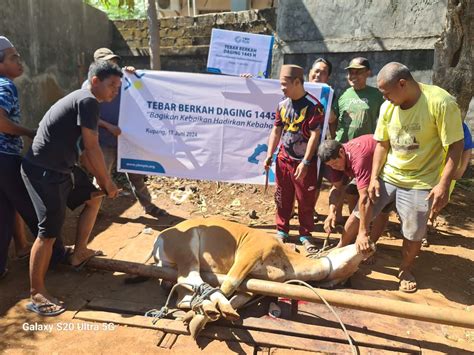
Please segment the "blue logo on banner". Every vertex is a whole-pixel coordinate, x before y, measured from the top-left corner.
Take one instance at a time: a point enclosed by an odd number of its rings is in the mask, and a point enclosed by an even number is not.
[[[269,147],[265,144],[258,144],[253,153],[249,158],[248,156],[248,162],[255,164],[258,164],[259,162],[260,161],[256,158],[262,153],[266,153],[268,148]]]
[[[256,158],[262,153],[266,153],[268,148],[269,147],[265,144],[257,144],[257,146],[254,151],[252,155],[248,157],[248,162],[254,164],[259,164],[259,160]],[[271,183],[275,182],[275,174],[272,167],[271,169],[270,167],[269,174],[269,182]],[[273,158],[274,161],[276,157],[276,153],[274,153]],[[265,174],[265,173],[266,172],[262,173]]]
[[[148,172],[161,173],[165,173],[165,169],[164,168],[160,163],[153,161],[142,160],[132,159],[126,159],[122,158],[121,161],[121,169],[125,169],[132,170]]]
[[[250,42],[250,38],[248,37],[240,36],[236,36],[234,39],[235,42],[239,44],[241,43],[245,44],[249,44]]]
[[[126,77],[124,77],[125,81],[125,84],[124,91],[128,90],[131,86],[133,86],[137,89],[141,89],[143,85],[142,84],[140,80],[144,75],[145,76],[146,73],[143,73],[139,74],[138,72],[134,72],[133,75],[138,79],[140,79],[137,81],[133,82]]]

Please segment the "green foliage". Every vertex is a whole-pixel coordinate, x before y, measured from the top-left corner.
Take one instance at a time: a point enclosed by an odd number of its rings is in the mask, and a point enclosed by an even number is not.
[[[84,2],[106,13],[108,17],[112,20],[119,19],[129,19],[146,18],[146,0],[84,0]]]

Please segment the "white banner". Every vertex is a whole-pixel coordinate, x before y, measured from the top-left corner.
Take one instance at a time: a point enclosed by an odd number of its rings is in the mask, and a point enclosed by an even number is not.
[[[138,71],[134,74],[126,73],[123,80],[119,124],[122,131],[118,141],[118,171],[196,179],[259,184],[265,183],[264,168],[268,138],[273,125],[277,104],[283,98],[278,80],[250,79],[228,76],[157,71]],[[305,84],[306,89],[318,98],[326,107],[330,107],[332,96],[332,89],[326,85],[316,84]],[[323,134],[324,138],[329,114],[327,109]],[[272,170],[269,177],[270,182],[274,182],[274,174]]]
[[[208,57],[207,72],[239,76],[241,73],[249,73],[258,78],[268,78],[271,64],[272,49],[274,40],[273,36],[248,33],[244,32],[232,31],[217,29],[212,29],[210,45]]]

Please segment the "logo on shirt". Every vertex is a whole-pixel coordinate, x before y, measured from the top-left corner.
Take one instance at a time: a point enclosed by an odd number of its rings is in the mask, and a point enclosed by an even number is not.
[[[284,130],[286,131],[295,133],[298,132],[300,128],[299,124],[303,122],[306,114],[307,108],[307,107],[303,108],[298,116],[295,114],[294,109],[287,113],[286,107],[282,106],[280,113],[282,120],[284,124]]]
[[[394,131],[395,135],[390,142],[391,146],[395,151],[408,152],[419,149],[419,142],[417,142],[415,135],[409,132],[403,128],[399,128],[399,129]]]

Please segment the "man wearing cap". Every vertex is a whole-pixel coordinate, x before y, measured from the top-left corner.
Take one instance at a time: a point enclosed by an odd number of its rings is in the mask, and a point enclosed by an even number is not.
[[[16,232],[23,237],[24,219],[35,237],[38,230],[36,214],[20,174],[21,154],[23,143],[21,136],[34,137],[35,131],[20,125],[20,108],[17,88],[13,81],[24,72],[19,53],[10,41],[5,36],[0,36],[0,167],[1,171],[0,176],[0,279],[4,277],[7,273],[6,265],[9,246],[12,236]],[[63,258],[65,251],[61,242],[57,241],[54,246],[53,257],[54,264]],[[24,245],[27,240],[22,240]]]
[[[361,57],[355,57],[345,69],[347,70],[347,78],[350,88],[346,89],[340,97],[338,101],[338,126],[336,134],[336,140],[342,143],[344,143],[352,139],[365,134],[374,134],[380,108],[384,100],[382,96],[377,89],[366,84],[367,80],[371,73],[369,61],[365,58]]]
[[[324,119],[324,109],[321,103],[304,89],[303,69],[295,65],[283,65],[280,74],[280,82],[281,88],[286,98],[278,104],[274,126],[270,135],[264,169],[268,170],[272,163],[272,156],[281,140],[281,143],[276,162],[276,185],[275,200],[277,207],[276,221],[278,237],[284,240],[288,238],[289,224],[291,218],[295,196],[298,203],[299,230],[300,240],[303,244],[308,243],[314,227],[313,212],[315,201],[317,177],[315,153],[319,143],[322,126]]]
[[[402,258],[398,273],[399,282],[399,290],[406,292],[416,292],[417,282],[412,272],[414,261],[420,251],[422,240],[426,233],[428,219],[431,214],[435,215],[447,204],[449,197],[449,187],[461,157],[464,144],[464,136],[460,111],[455,99],[444,90],[436,86],[418,83],[412,76],[408,68],[400,63],[392,62],[383,67],[377,77],[377,84],[386,101],[382,106],[374,137],[377,142],[374,155],[371,179],[368,191],[370,198],[374,203],[373,210],[375,214],[388,204],[394,201],[401,220],[403,237]],[[440,168],[444,166],[440,177]]]
[[[367,80],[371,73],[369,61],[365,58],[361,57],[356,57],[350,61],[350,65],[345,68],[347,71],[347,79],[350,87],[343,92],[338,101],[337,110],[338,119],[336,135],[336,140],[342,143],[345,143],[353,139],[362,135],[374,133],[380,108],[384,100],[379,91],[375,88],[367,85]],[[350,213],[357,204],[358,196],[357,186],[354,181],[348,181],[345,189],[345,193]],[[339,221],[342,217],[342,205],[337,208],[337,218]]]
[[[103,102],[99,104],[100,109],[99,132],[99,142],[104,155],[107,170],[110,174],[117,161],[117,137],[122,133],[118,126],[121,94],[120,92],[111,102]],[[168,213],[151,202],[151,196],[144,181],[144,175],[140,174],[125,173],[134,195],[146,213],[156,218],[167,215]],[[94,53],[94,61],[104,60],[118,64],[121,58],[108,48],[99,48]],[[135,67],[127,66],[125,70],[131,72],[135,71]],[[83,85],[83,87],[87,86],[87,80]]]

